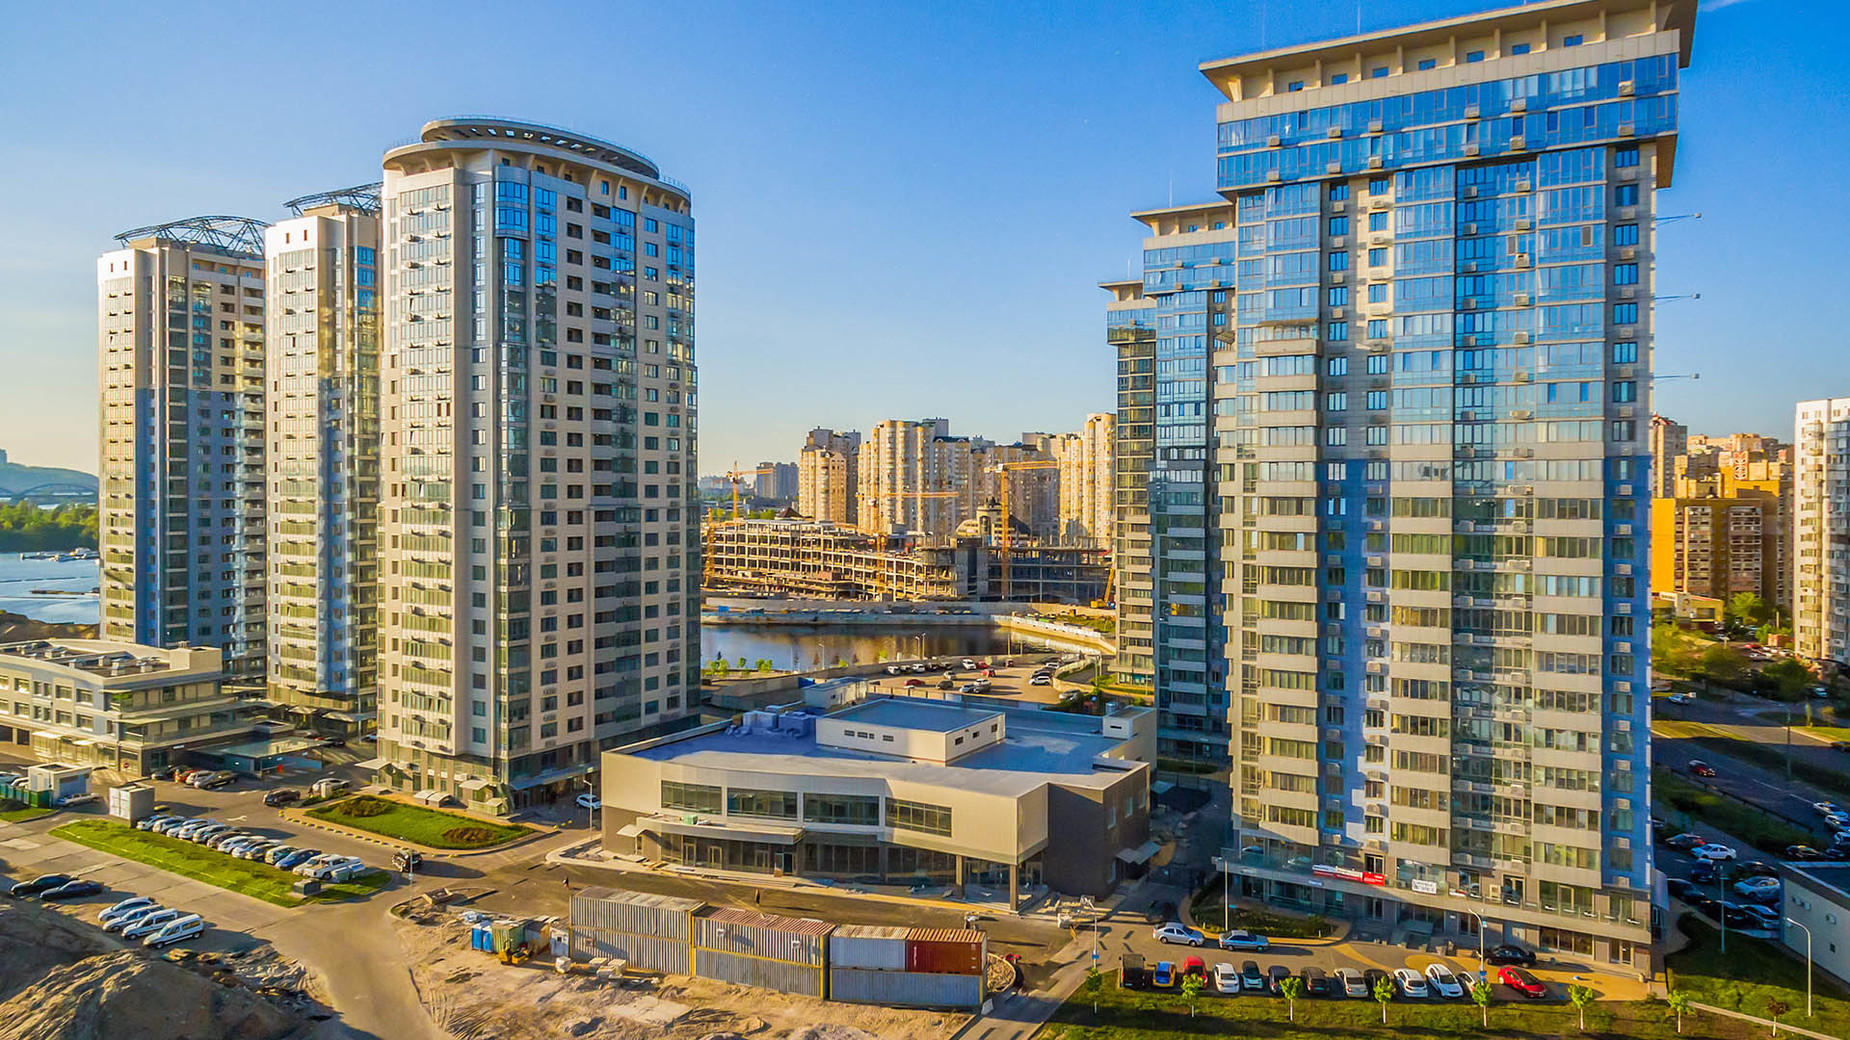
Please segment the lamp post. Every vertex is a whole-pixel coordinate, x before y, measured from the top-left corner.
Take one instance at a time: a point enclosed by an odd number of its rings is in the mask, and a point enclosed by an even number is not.
[[[1806,948],[1807,1007],[1806,1014],[1808,1018],[1813,1017],[1812,982],[1812,934],[1808,927],[1787,916],[1784,921],[1804,931],[1807,939]]]
[[[1717,877],[1718,901],[1721,905],[1718,917],[1720,928],[1720,951],[1725,954],[1726,948],[1727,925],[1726,920],[1727,906],[1725,880],[1725,873],[1719,861],[1704,860],[1714,866]]]
[[[581,783],[585,785],[591,797],[587,804],[587,830],[595,830],[594,814],[597,810],[593,806],[599,805],[596,795],[596,786],[591,776],[583,776],[578,778]]]
[[[1469,914],[1477,919],[1479,936],[1480,968],[1480,981],[1487,981],[1487,966],[1486,943],[1487,922],[1481,913],[1468,909],[1460,909],[1464,913]]]

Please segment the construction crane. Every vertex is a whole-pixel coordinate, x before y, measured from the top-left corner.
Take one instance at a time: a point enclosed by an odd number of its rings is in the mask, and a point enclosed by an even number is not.
[[[732,484],[732,507],[731,518],[724,523],[736,523],[741,519],[740,506],[740,485],[744,477],[770,474],[776,472],[773,466],[761,466],[751,470],[742,470],[737,468],[739,464],[735,461],[735,469],[722,475]],[[712,544],[716,523],[703,524],[703,558],[702,562],[703,576],[702,583],[704,588],[711,586],[713,577],[713,559]]]
[[[990,469],[998,474],[998,487],[1000,503],[1002,508],[1002,530],[999,537],[1001,580],[1001,598],[1005,603],[1012,598],[1012,567],[1010,555],[1014,535],[1010,523],[1012,516],[1011,499],[1008,487],[1008,473],[1059,468],[1060,462],[1052,460],[1022,460],[994,464]]]
[[[915,519],[922,521],[923,510],[922,501],[928,499],[955,499],[963,497],[964,492],[957,490],[941,490],[935,491],[913,490],[894,490],[880,493],[877,497],[889,499],[911,499],[922,503],[915,511]],[[876,599],[883,597],[888,591],[883,568],[877,565],[874,569],[874,595]],[[872,522],[871,518],[862,517],[862,524],[864,531]],[[882,533],[869,531],[877,537],[882,537]]]

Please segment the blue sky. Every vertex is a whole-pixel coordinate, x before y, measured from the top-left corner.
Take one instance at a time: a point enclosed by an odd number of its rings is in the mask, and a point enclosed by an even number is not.
[[[1198,61],[1354,31],[1359,0],[1017,4],[987,3],[458,3],[438,5],[41,5],[0,43],[0,214],[8,231],[0,270],[0,443],[16,461],[96,468],[94,258],[122,228],[207,212],[279,218],[285,198],[377,179],[379,155],[437,116],[489,112],[563,125],[638,149],[693,189],[700,236],[701,471],[792,457],[811,426],[865,429],[880,418],[946,415],[956,431],[1011,439],[1023,430],[1068,430],[1113,403],[1112,357],[1102,344],[1102,278],[1122,276],[1141,239],[1128,211],[1210,196],[1215,93],[1194,69]],[[1703,376],[1661,384],[1657,408],[1703,431],[1753,430],[1790,436],[1793,400],[1850,393],[1841,269],[1850,114],[1839,54],[1850,14],[1841,0],[1707,0],[1683,83],[1683,130],[1675,186],[1659,199],[1663,213],[1704,213],[1660,231],[1659,292],[1703,297],[1661,305],[1658,370]],[[1502,6],[1482,0],[1364,0],[1360,24],[1369,29]]]

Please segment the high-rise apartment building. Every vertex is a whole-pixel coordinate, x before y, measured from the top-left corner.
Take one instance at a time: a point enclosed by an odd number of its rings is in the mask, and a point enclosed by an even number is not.
[[[929,536],[948,536],[981,505],[983,485],[974,454],[984,443],[950,435],[947,419],[886,420],[874,425],[858,451],[857,510],[860,527],[879,534],[901,529]]]
[[[1237,240],[1231,203],[1215,202],[1132,214],[1151,232],[1143,241],[1144,277],[1139,281],[1105,283],[1115,298],[1108,307],[1108,335],[1118,346],[1119,372],[1118,554],[1119,676],[1126,681],[1152,685],[1158,716],[1159,771],[1182,763],[1192,773],[1227,761],[1229,729],[1222,591],[1218,583],[1223,534],[1215,529],[1212,456],[1217,378],[1210,361],[1214,338],[1230,329]]]
[[[1113,412],[1089,414],[1081,430],[1054,439],[1049,449],[1059,463],[1059,537],[1066,541],[1087,541],[1110,547],[1114,523],[1113,460],[1116,421]]]
[[[765,461],[756,466],[753,490],[757,498],[786,503],[795,503],[799,494],[799,474],[797,464]]]
[[[1652,498],[1651,579],[1653,595],[1684,593],[1717,599],[1725,606],[1737,595],[1750,594],[1781,610],[1790,608],[1791,563],[1789,553],[1792,499],[1792,449],[1770,437],[1740,433],[1719,437],[1685,434],[1674,439],[1683,449],[1675,454],[1664,451],[1673,440],[1659,432],[1684,429],[1661,416],[1653,416],[1653,463],[1662,462],[1669,474],[1669,494]]]
[[[818,428],[809,433],[797,459],[798,478],[797,509],[803,515],[816,520],[852,525],[858,522],[858,491],[860,436],[858,432],[838,432],[824,428]]]
[[[389,150],[384,159],[381,259],[384,280],[380,526],[381,583],[379,780],[400,789],[445,790],[475,806],[498,811],[572,790],[602,749],[678,728],[690,720],[698,679],[699,518],[695,495],[694,225],[688,191],[643,157],[616,145],[551,127],[492,119],[447,119],[426,124],[420,142]]]
[[[268,292],[266,419],[268,622],[267,682],[270,698],[308,716],[319,730],[357,733],[375,719],[379,681],[377,666],[380,591],[377,530],[380,488],[380,244],[378,184],[304,197],[288,204],[295,215],[267,229],[263,240]]]
[[[1481,932],[1628,970],[1651,970],[1648,498],[1655,191],[1672,182],[1679,70],[1689,62],[1694,0],[1544,0],[1518,7],[1207,63],[1201,70],[1226,99],[1218,111],[1217,203],[1149,213],[1143,281],[1112,284],[1111,331],[1122,366],[1153,360],[1149,460],[1120,519],[1149,527],[1153,673],[1164,738],[1175,741],[1200,675],[1225,705],[1234,817],[1222,865],[1241,894],[1310,911],[1455,935]],[[1218,665],[1169,656],[1220,642]],[[1203,614],[1191,641],[1171,619]],[[1131,424],[1121,382],[1120,455]]]
[[[1689,437],[1687,427],[1665,416],[1653,415],[1651,419],[1649,440],[1652,457],[1652,495],[1656,498],[1670,497],[1674,495],[1674,482],[1676,477],[1675,458],[1684,454]]]
[[[122,248],[103,254],[97,261],[100,355],[100,452],[101,638],[164,648],[186,645],[219,647],[228,682],[261,678],[264,663],[265,317],[262,222],[217,215],[140,228],[117,235]]]
[[[1850,396],[1801,402],[1797,405],[1793,457],[1793,546],[1792,607],[1795,648],[1799,655],[1824,662],[1850,663]]]

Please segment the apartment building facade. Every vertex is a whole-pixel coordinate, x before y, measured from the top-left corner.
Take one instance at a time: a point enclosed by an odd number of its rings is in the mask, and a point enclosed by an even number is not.
[[[1850,396],[1801,402],[1797,405],[1793,449],[1793,541],[1792,606],[1795,649],[1801,656],[1842,666],[1850,661]]]
[[[599,750],[686,725],[698,682],[699,518],[695,495],[694,225],[689,192],[642,156],[613,144],[541,125],[489,119],[447,119],[425,124],[420,141],[386,153],[382,194],[383,322],[380,573],[387,592],[381,607],[379,781],[404,790],[441,789],[485,810],[506,810],[564,793],[595,767]]]
[[[858,492],[860,433],[851,431],[839,432],[823,428],[811,430],[799,454],[797,463],[798,479],[797,508],[799,513],[814,520],[851,525],[857,524],[859,503]]]
[[[1669,471],[1669,494],[1652,500],[1652,589],[1654,596],[1687,593],[1729,602],[1737,595],[1750,594],[1781,610],[1790,609],[1792,570],[1790,556],[1793,492],[1791,447],[1767,436],[1738,433],[1724,437],[1682,436],[1680,453],[1664,453],[1662,461]],[[1660,451],[1654,416],[1654,464]]]
[[[900,530],[931,536],[949,536],[981,503],[983,487],[974,452],[983,442],[951,435],[947,419],[883,420],[871,429],[859,448],[857,488],[859,524],[866,529],[880,534]]]
[[[1110,548],[1114,529],[1114,456],[1116,415],[1108,412],[1088,415],[1080,431],[1054,438],[1048,449],[1059,463],[1059,537],[1062,541],[1091,543]]]
[[[201,217],[127,231],[116,237],[122,246],[97,260],[99,314],[101,634],[107,640],[158,647],[188,644],[223,648],[226,677],[242,682],[262,677],[265,651],[264,543],[265,313],[262,223],[248,218]]]
[[[1220,626],[1234,813],[1222,868],[1243,894],[1280,905],[1450,934],[1491,934],[1628,971],[1650,971],[1649,611],[1650,385],[1655,192],[1673,179],[1679,70],[1688,64],[1696,4],[1682,0],[1547,0],[1502,10],[1205,63],[1201,71],[1219,91],[1218,203],[1151,213],[1142,283],[1113,283],[1113,315],[1147,314],[1154,327],[1154,446],[1146,483],[1155,570],[1167,562],[1157,489],[1194,521],[1186,482],[1158,471],[1188,447],[1191,421],[1211,429],[1203,481],[1210,624]],[[1159,626],[1153,656],[1159,703],[1172,683]],[[1157,621],[1189,601],[1151,581]],[[1177,341],[1198,329],[1206,357]],[[1170,536],[1194,537],[1171,516]]]
[[[379,500],[380,242],[378,184],[299,198],[288,204],[295,215],[266,230],[264,258],[267,275],[267,500],[267,697],[288,707],[317,731],[351,735],[367,730],[376,719],[379,681],[377,667],[380,590],[377,533]]]

